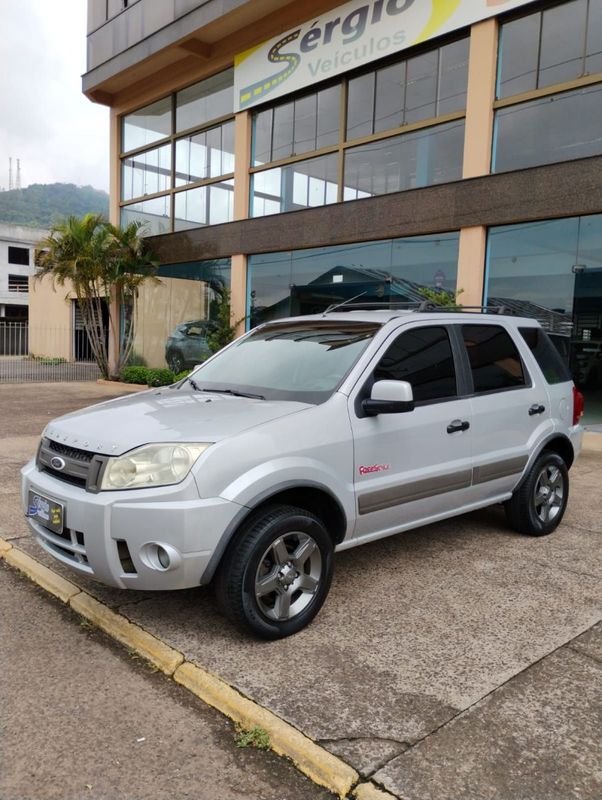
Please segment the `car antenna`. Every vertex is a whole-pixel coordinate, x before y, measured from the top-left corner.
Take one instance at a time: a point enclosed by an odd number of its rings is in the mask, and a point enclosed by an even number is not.
[[[359,294],[340,303],[332,304],[323,312],[322,317],[326,316],[329,313],[356,300],[361,297],[368,293],[364,291]]]

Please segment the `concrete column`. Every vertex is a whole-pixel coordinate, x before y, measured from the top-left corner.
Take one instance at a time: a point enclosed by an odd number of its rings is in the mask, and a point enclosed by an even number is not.
[[[233,217],[235,221],[249,218],[249,203],[250,181],[249,171],[251,155],[251,112],[245,111],[235,115],[235,155],[234,182],[234,202]]]
[[[121,176],[119,153],[120,153],[120,118],[115,109],[110,108],[110,146],[109,187],[110,196],[109,205],[109,220],[116,225],[120,225],[120,209],[119,205]],[[120,309],[115,297],[108,298],[110,315],[114,322],[115,330],[109,325],[108,353],[110,374],[116,374],[120,345]]]
[[[463,178],[469,178],[485,175],[490,173],[493,128],[493,106],[495,95],[498,37],[498,23],[494,17],[476,24],[471,27],[464,151]]]
[[[471,27],[463,169],[463,179],[490,174],[494,116],[493,111],[496,80],[498,40],[498,23],[494,17],[476,24]],[[460,232],[457,290],[462,290],[459,301],[464,305],[482,305],[483,299],[487,230],[485,226],[464,227]]]
[[[247,284],[247,256],[243,254],[232,255],[231,262],[231,318],[232,324],[236,323],[236,332],[238,336],[244,333],[245,327]]]
[[[457,290],[462,292],[458,301],[465,306],[479,305],[483,303],[484,276],[486,252],[487,230],[485,226],[464,227],[460,232],[457,283]]]

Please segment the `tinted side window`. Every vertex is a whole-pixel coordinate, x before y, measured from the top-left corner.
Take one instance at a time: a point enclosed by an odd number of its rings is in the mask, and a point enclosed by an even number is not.
[[[553,384],[571,381],[572,379],[568,369],[562,359],[558,349],[554,345],[546,333],[540,328],[528,328],[519,328],[521,334],[534,356],[546,380],[549,384]]]
[[[501,326],[487,325],[463,325],[462,332],[470,363],[474,385],[474,391],[478,393],[524,386],[526,382],[520,357],[517,348],[507,332]]]
[[[457,396],[456,377],[451,347],[447,331],[442,327],[424,327],[402,333],[389,347],[374,371],[374,380],[403,380],[412,384],[414,396],[416,402]]]

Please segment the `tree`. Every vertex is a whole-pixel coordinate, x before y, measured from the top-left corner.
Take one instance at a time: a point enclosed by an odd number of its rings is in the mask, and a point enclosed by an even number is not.
[[[117,378],[131,353],[135,336],[138,292],[140,285],[147,280],[158,280],[154,277],[158,264],[140,234],[142,223],[135,221],[122,228],[110,224],[103,215],[87,214],[81,218],[71,216],[53,226],[50,235],[41,243],[37,261],[37,277],[50,276],[54,285],[67,286],[75,293],[95,359],[104,378]],[[117,362],[111,365],[108,346],[108,331],[119,344]],[[120,330],[121,307],[129,308],[124,332]]]
[[[458,301],[459,296],[463,293],[463,288],[453,292],[443,289],[435,289],[427,287],[421,287],[419,290],[420,295],[429,303],[436,307],[441,307],[459,310],[463,307]]]

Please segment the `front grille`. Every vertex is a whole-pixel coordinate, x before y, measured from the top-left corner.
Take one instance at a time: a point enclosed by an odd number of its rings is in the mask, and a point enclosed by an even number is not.
[[[84,532],[69,528],[65,528],[62,533],[55,533],[34,522],[35,530],[37,534],[38,540],[42,546],[52,554],[56,555],[75,564],[79,567],[87,571],[92,572],[87,557]]]
[[[41,441],[38,452],[37,465],[39,469],[50,474],[57,479],[84,488],[88,491],[97,492],[100,481],[101,472],[106,463],[106,457],[91,452],[68,446],[45,437]],[[57,469],[51,462],[58,457],[65,462],[63,469]]]
[[[49,449],[60,455],[73,460],[89,463],[93,459],[94,454],[87,451],[67,446],[49,439],[47,440]]]

